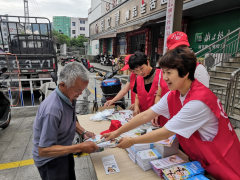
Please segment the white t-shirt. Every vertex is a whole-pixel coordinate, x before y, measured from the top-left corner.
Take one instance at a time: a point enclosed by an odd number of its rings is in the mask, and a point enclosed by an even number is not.
[[[199,64],[201,65],[198,65],[195,71],[194,77],[200,82],[204,85],[209,88],[209,83],[210,77],[206,69],[203,65]],[[158,86],[160,86],[161,72],[159,76]]]
[[[194,101],[190,101],[184,105],[182,109],[165,124],[165,128],[169,130],[186,138],[189,138],[192,134],[198,130],[200,136],[203,141],[212,141],[216,135],[218,131],[218,119],[206,104],[201,101],[197,100],[192,100]],[[163,96],[158,103],[151,107],[151,110],[160,115],[162,115],[169,119],[170,117],[167,100],[168,94],[172,91],[170,91]],[[182,104],[182,106],[187,94],[181,98],[181,94],[179,98]]]

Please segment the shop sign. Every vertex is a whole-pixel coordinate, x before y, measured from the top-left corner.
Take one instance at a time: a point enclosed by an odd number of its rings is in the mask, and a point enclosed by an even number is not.
[[[217,33],[213,33],[211,37],[211,35],[208,31],[208,33],[206,33],[205,39],[204,37],[204,42],[213,41],[219,40],[220,39],[224,37],[223,32],[224,31],[220,31]]]
[[[120,11],[117,11],[115,14],[115,26],[118,26],[119,25],[120,15]]]
[[[161,5],[167,4],[167,1],[169,0],[161,0]]]
[[[164,55],[167,50],[167,48],[166,41],[167,43],[167,38],[171,33],[172,35],[173,25],[174,12],[175,8],[175,0],[168,0],[167,6],[166,17],[165,31],[164,42],[164,49],[163,53]]]
[[[201,43],[203,38],[202,39],[203,33],[196,33],[195,36],[195,42],[197,43]]]
[[[149,10],[152,10],[156,8],[156,0],[150,0],[150,3]]]
[[[103,17],[98,23],[99,23],[99,27],[98,31],[93,31],[93,28],[91,24],[90,27],[90,36],[94,35],[114,27],[118,26],[127,22],[135,19],[136,18],[141,18],[141,16],[144,16],[152,12],[153,11],[159,10],[164,8],[164,6],[161,6],[161,0],[145,0],[143,4],[142,5],[142,1],[138,0],[134,0],[127,3],[127,6],[122,6],[112,13],[110,13],[107,17]],[[121,2],[120,0],[116,2],[118,6],[118,3],[122,3],[127,0],[122,0]],[[110,6],[111,5],[106,5],[106,9],[111,9]],[[107,1],[111,2],[109,0]]]
[[[141,14],[147,13],[146,12],[146,4],[145,3],[141,5]]]

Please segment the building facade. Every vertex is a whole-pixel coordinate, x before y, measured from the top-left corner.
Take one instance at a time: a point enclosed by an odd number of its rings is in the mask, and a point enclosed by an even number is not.
[[[88,19],[86,18],[73,17],[59,16],[54,16],[53,19],[53,29],[59,32],[69,36],[71,38],[76,38],[80,35],[85,35],[83,36],[89,37],[89,30]]]
[[[136,51],[143,51],[148,57],[152,66],[155,66],[158,60],[163,54],[165,29],[168,24],[166,21],[167,0],[144,0],[143,5],[141,0],[127,0],[117,1],[113,0],[111,3],[101,2],[101,17],[89,23],[90,29],[90,41],[99,40],[99,53],[104,53],[113,54],[117,56],[121,54],[130,54]],[[200,49],[200,45],[206,47],[207,44],[214,41],[214,37],[219,38],[225,36],[229,31],[233,31],[235,28],[240,27],[238,17],[239,17],[240,1],[238,0],[231,0],[231,2],[227,2],[223,0],[184,0],[182,16],[182,28],[179,30],[184,32],[188,35],[191,47],[196,52]],[[201,33],[203,40],[202,44],[195,42],[195,35]],[[207,41],[209,38],[209,33],[212,37],[211,41]],[[223,25],[223,21],[227,26]]]
[[[89,31],[88,18],[79,18],[71,17],[71,38],[76,38],[80,35],[84,35],[85,37],[89,37]]]
[[[53,16],[53,29],[59,32],[60,33],[62,33],[69,36],[70,38],[71,36],[71,19],[70,17],[62,16]]]

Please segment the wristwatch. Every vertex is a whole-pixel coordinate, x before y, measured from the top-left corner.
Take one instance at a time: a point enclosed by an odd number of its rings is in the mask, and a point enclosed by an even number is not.
[[[85,133],[89,131],[85,130],[82,135],[84,138]]]

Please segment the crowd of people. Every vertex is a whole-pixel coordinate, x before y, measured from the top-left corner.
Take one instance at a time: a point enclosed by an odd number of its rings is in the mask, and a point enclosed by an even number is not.
[[[189,47],[188,39],[186,34],[182,32],[175,32],[167,38],[167,43],[168,51],[159,59],[159,65],[160,69],[151,67],[147,57],[144,53],[139,52],[129,55],[125,58],[125,66],[122,71],[127,70],[131,71],[128,81],[122,90],[111,100],[106,102],[104,106],[109,106],[126,95],[129,90],[131,91],[131,104],[130,108],[133,112],[134,118],[130,121],[115,131],[102,135],[107,140],[117,138],[123,133],[127,132],[141,125],[151,121],[152,125],[160,128],[139,137],[131,138],[123,137],[117,147],[125,149],[130,147],[135,144],[156,142],[168,138],[176,133],[182,149],[191,160],[199,161],[205,170],[217,179],[240,179],[240,172],[238,168],[240,165],[240,144],[237,136],[220,102],[213,92],[209,88],[209,75],[204,66],[198,63],[195,55]],[[74,162],[72,153],[83,152],[91,153],[97,150],[96,144],[92,142],[85,142],[75,145],[71,145],[75,131],[90,138],[94,138],[95,134],[86,130],[76,121],[75,108],[77,98],[88,85],[89,79],[87,70],[80,63],[71,63],[63,68],[60,74],[60,83],[56,89],[40,106],[33,125],[34,133],[33,140],[34,146],[33,153],[34,161],[38,169],[42,179],[75,179]]]

